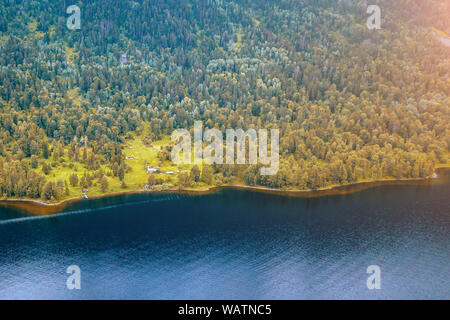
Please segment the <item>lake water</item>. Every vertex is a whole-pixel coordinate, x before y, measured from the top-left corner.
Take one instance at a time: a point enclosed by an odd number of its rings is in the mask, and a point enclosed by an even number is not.
[[[352,194],[305,199],[231,190],[205,196],[175,195],[132,195],[75,203],[60,214],[48,217],[35,217],[10,209],[0,208],[0,299],[7,299],[425,299],[450,299],[450,188],[448,184],[431,186],[391,186],[379,187]],[[81,270],[81,290],[67,290],[66,285],[66,267],[77,264]],[[377,264],[381,270],[381,290],[368,290],[366,268]]]

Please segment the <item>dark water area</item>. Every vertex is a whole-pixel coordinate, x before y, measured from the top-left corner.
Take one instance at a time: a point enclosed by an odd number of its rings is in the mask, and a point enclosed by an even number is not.
[[[450,299],[450,183],[430,186],[382,186],[352,194],[310,198],[293,198],[247,191],[225,190],[215,194],[201,196],[168,194],[164,195],[144,194],[114,197],[75,203],[57,215],[42,217],[31,216],[12,209],[0,208],[0,299]],[[68,290],[66,268],[77,264],[81,270],[81,290]],[[381,270],[381,290],[368,290],[366,268],[377,264]]]

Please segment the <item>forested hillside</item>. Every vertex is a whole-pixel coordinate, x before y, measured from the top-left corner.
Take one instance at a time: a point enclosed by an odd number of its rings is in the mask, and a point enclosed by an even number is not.
[[[37,198],[56,200],[80,194],[82,188],[89,188],[101,192],[142,187],[140,177],[152,185],[195,187],[242,182],[247,184],[290,189],[313,189],[365,180],[430,177],[437,165],[449,163],[450,129],[450,48],[436,38],[432,27],[450,35],[450,2],[445,0],[419,0],[373,1],[382,8],[382,29],[370,30],[366,27],[367,5],[364,1],[312,0],[144,0],[140,1],[116,0],[3,0],[0,6],[0,196]],[[275,176],[260,176],[257,166],[178,167],[176,176],[148,176],[143,165],[134,162],[138,149],[149,148],[149,154],[139,153],[145,163],[169,166],[167,137],[177,128],[192,129],[195,120],[202,120],[205,127],[215,127],[223,131],[228,128],[280,128],[280,169]],[[73,3],[81,8],[81,29],[68,30],[66,8]]]

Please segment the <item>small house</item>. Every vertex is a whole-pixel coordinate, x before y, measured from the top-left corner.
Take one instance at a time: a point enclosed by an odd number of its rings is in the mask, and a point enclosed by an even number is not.
[[[157,169],[148,167],[147,169],[147,173],[152,174],[152,173],[156,173],[159,171]]]
[[[159,167],[151,167],[147,166],[147,173],[151,173],[150,174],[154,173],[158,173],[159,171]]]

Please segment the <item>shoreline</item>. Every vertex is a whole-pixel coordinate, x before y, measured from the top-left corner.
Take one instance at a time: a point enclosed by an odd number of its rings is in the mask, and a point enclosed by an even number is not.
[[[90,196],[88,200],[84,200],[80,197],[73,198],[64,200],[57,203],[46,203],[41,200],[23,199],[0,199],[0,206],[10,208],[22,210],[35,215],[49,215],[58,213],[65,209],[68,205],[82,201],[86,201],[110,197],[115,197],[123,195],[142,194],[177,194],[204,195],[213,194],[225,190],[243,190],[290,197],[313,198],[325,196],[349,194],[381,186],[392,185],[430,185],[443,182],[438,172],[450,172],[450,167],[444,166],[436,168],[437,177],[425,178],[401,179],[390,179],[356,182],[343,185],[337,185],[315,190],[290,190],[274,189],[260,186],[232,185],[217,186],[206,189],[171,189],[160,191],[154,191],[132,190],[107,193],[99,195]]]

